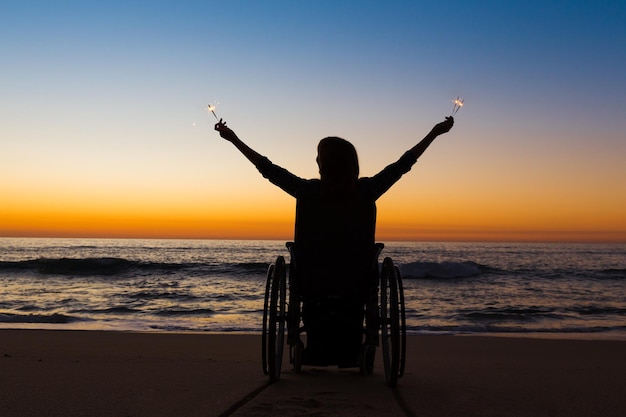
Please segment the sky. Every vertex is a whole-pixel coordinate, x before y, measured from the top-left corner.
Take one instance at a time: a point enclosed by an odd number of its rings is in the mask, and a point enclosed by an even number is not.
[[[292,239],[295,201],[263,178],[249,162],[213,130],[215,119],[206,106],[217,103],[215,111],[251,147],[302,178],[317,178],[316,143],[325,136],[342,136],[357,146],[362,176],[371,176],[399,158],[451,112],[456,96],[466,100],[450,133],[439,137],[406,175],[378,201],[378,240],[626,242],[626,3],[622,1],[271,1],[59,1],[0,0],[0,236],[153,238]]]

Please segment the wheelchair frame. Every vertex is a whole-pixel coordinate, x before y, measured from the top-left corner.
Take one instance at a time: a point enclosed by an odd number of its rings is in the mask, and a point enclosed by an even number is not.
[[[379,336],[382,335],[382,350],[385,379],[388,386],[394,387],[404,372],[406,357],[406,326],[404,296],[401,273],[390,257],[385,257],[379,271],[378,259],[385,244],[375,243],[372,276],[373,281],[365,305],[365,326],[363,330],[366,337],[359,354],[359,367],[362,375],[371,375],[373,371],[376,348],[379,344]],[[280,378],[285,342],[285,328],[287,328],[287,343],[290,348],[290,361],[296,373],[301,373],[304,345],[299,336],[307,330],[301,325],[302,297],[296,284],[297,276],[297,268],[293,242],[287,242],[291,260],[289,267],[289,287],[287,287],[287,267],[284,256],[278,256],[275,263],[269,266],[267,274],[263,314],[262,345],[262,371],[269,376],[270,382],[276,382]]]

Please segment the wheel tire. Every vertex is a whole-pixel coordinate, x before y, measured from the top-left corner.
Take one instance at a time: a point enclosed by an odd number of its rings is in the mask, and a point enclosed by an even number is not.
[[[275,382],[279,379],[281,371],[284,345],[284,336],[286,317],[285,311],[286,305],[286,271],[284,258],[280,255],[276,261],[271,280],[271,285],[269,306],[267,344],[267,357],[269,377],[271,382]]]
[[[271,285],[273,273],[274,273],[275,265],[272,263],[268,269],[266,281],[266,287],[265,292],[263,313],[262,332],[262,368],[265,375],[269,374],[268,364],[267,349],[267,345],[269,322],[269,310],[268,312],[269,305],[269,301],[271,290]]]
[[[403,284],[401,274],[399,269],[396,265],[394,268],[397,282],[397,287],[399,296],[400,316],[400,329],[401,335],[400,356],[400,360],[398,374],[398,378],[402,377],[404,374],[406,359],[406,318],[405,305]]]
[[[296,374],[300,374],[302,371],[302,365],[304,349],[304,345],[302,341],[298,341],[293,347],[294,351],[294,355],[293,362],[294,370]]]
[[[367,376],[373,374],[375,355],[376,351],[376,347],[368,344],[362,344],[359,359],[359,366],[361,375]]]
[[[386,382],[388,386],[395,387],[399,376],[400,366],[401,341],[399,296],[398,291],[398,283],[394,266],[391,258],[384,258],[381,276],[381,315],[382,337],[383,362],[384,366]]]

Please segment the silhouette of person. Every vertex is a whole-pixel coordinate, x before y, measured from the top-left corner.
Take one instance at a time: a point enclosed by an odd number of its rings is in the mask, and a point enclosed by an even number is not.
[[[366,189],[370,199],[375,201],[406,173],[410,170],[417,160],[437,137],[450,131],[454,123],[453,117],[446,117],[444,121],[435,125],[432,129],[422,140],[409,150],[396,162],[388,166],[372,178],[359,178],[359,164],[356,150],[352,144],[344,139],[336,137],[328,137],[321,140],[318,145],[318,154],[316,160],[318,164],[320,175],[320,180],[305,180],[276,165],[244,143],[222,120],[215,124],[215,130],[219,132],[220,136],[233,144],[249,161],[253,163],[264,177],[297,199],[311,193],[310,189],[314,189],[318,194],[339,199],[347,193],[352,195]]]
[[[328,137],[321,140],[318,145],[317,163],[320,175],[320,179],[303,179],[275,164],[245,144],[221,119],[215,126],[221,137],[232,143],[249,161],[253,163],[263,176],[296,199],[295,251],[298,264],[298,274],[305,297],[303,304],[302,318],[307,332],[307,350],[330,352],[334,349],[328,346],[324,347],[325,339],[346,349],[340,349],[339,358],[327,358],[319,361],[319,365],[333,362],[352,367],[356,359],[354,355],[362,341],[363,305],[367,296],[368,285],[363,282],[369,275],[375,240],[376,200],[413,167],[417,160],[437,137],[449,131],[454,123],[453,117],[446,117],[444,121],[436,124],[426,136],[394,162],[372,177],[359,177],[359,164],[356,149],[350,142],[338,137]],[[341,311],[342,321],[335,316],[328,316],[327,304],[330,294],[337,303],[329,310],[334,311],[338,305],[346,307]],[[327,319],[319,321],[314,318],[325,315]],[[332,336],[324,338],[316,335],[323,333]]]

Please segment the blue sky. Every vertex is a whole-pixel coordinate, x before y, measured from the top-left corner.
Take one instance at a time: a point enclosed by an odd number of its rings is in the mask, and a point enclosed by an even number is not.
[[[626,89],[626,4],[616,1],[389,1],[144,1],[0,1],[0,190],[18,206],[33,205],[63,208],[62,200],[91,199],[116,211],[148,201],[163,211],[182,212],[192,206],[216,212],[231,205],[260,204],[267,192],[284,213],[291,210],[289,199],[258,179],[258,173],[211,131],[214,120],[205,110],[208,102],[220,102],[216,110],[252,147],[303,177],[316,177],[315,145],[322,136],[339,135],[353,141],[359,150],[363,175],[371,175],[396,158],[450,112],[455,96],[466,99],[466,106],[459,112],[455,129],[426,154],[419,174],[401,184],[389,202],[391,215],[398,215],[397,205],[418,204],[399,195],[416,194],[438,206],[468,205],[472,212],[500,213],[528,203],[533,217],[524,227],[541,228],[558,221],[564,211],[578,213],[554,230],[573,230],[593,218],[610,218],[617,232],[626,234],[625,203],[626,158],[624,100]],[[461,214],[449,224],[478,229],[486,225]],[[539,200],[548,202],[542,210],[531,206]],[[519,227],[503,222],[491,227]],[[406,226],[420,228],[421,220]]]

